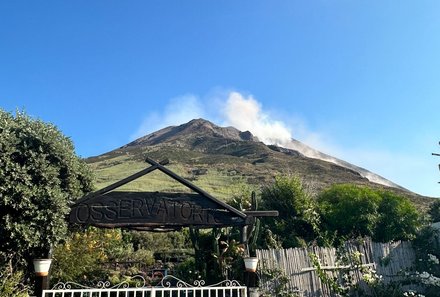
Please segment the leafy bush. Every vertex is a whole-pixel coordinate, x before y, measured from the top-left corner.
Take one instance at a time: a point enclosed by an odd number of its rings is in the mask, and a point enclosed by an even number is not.
[[[197,270],[194,258],[190,257],[191,258],[188,258],[177,266],[176,267],[175,272],[175,276],[185,281],[186,282],[191,284],[198,280],[203,279],[204,279],[204,276],[202,271]]]
[[[378,193],[381,197],[378,212],[379,210],[379,220],[376,226],[372,239],[379,242],[387,242],[395,240],[409,240],[414,239],[422,224],[421,217],[413,204],[406,198],[387,191],[382,191]]]
[[[29,288],[26,283],[24,273],[20,270],[16,270],[14,266],[11,258],[3,254],[0,254],[0,267],[2,267],[0,270],[0,297],[29,297]]]
[[[286,275],[285,271],[279,268],[272,268],[272,269],[264,267],[260,272],[261,278],[264,281],[260,283],[259,292],[260,290],[260,296],[265,297],[273,296],[278,297],[296,297],[300,296],[299,292],[290,290],[288,285],[290,280],[288,276]],[[261,284],[264,283],[264,285]]]
[[[424,295],[428,297],[437,297],[440,290],[440,231],[427,226],[423,228],[412,242],[416,253],[415,273],[412,280],[424,287]]]
[[[106,278],[109,270],[104,264],[111,261],[122,261],[129,254],[133,252],[131,245],[126,244],[122,239],[122,232],[118,229],[99,229],[91,227],[83,232],[79,231],[71,234],[64,244],[60,245],[55,249],[53,256],[54,260],[52,271],[52,278],[54,282],[61,281],[65,282],[68,281],[77,282],[83,284],[91,284]],[[152,261],[152,255],[148,260]]]
[[[323,192],[318,196],[319,210],[322,222],[322,229],[334,232],[342,240],[349,237],[368,236],[373,236],[377,224],[379,220],[379,203],[381,199],[377,192],[369,188],[351,185],[334,185]]]
[[[151,251],[158,252],[176,250],[183,250],[191,248],[191,242],[189,236],[188,230],[184,229],[183,231],[177,232],[158,233],[148,232],[131,231],[125,234],[124,235],[128,241],[132,243],[135,249],[146,249]]]
[[[429,211],[428,209],[428,215],[429,213],[432,222],[440,222],[440,200],[438,200],[434,202],[430,205]]]
[[[12,271],[5,271],[0,274],[0,297],[27,297],[29,296],[27,287],[23,283],[23,275],[24,275],[22,271],[10,272]]]
[[[388,191],[378,190],[362,186],[343,184],[345,185],[335,185],[324,191],[318,197],[319,210],[321,218],[321,233],[333,238],[327,238],[328,242],[340,243],[347,239],[352,238],[368,236],[379,242],[387,242],[393,240],[408,240],[414,238],[421,225],[421,221],[420,216],[416,209],[408,199]]]
[[[268,218],[264,220],[265,228],[270,230],[274,235],[278,235],[284,248],[303,246],[306,242],[314,239],[317,235],[319,224],[319,216],[315,208],[315,203],[309,191],[304,187],[300,178],[296,176],[277,176],[273,185],[269,186],[263,188],[261,195],[262,208],[268,210],[277,210],[280,215],[276,218]]]

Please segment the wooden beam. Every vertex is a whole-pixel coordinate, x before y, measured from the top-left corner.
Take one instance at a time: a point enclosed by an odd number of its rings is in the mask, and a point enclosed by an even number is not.
[[[177,175],[173,172],[155,161],[147,157],[146,162],[153,166],[157,166],[157,170],[158,169],[167,175],[184,185],[192,190],[213,201],[242,218],[245,218],[246,216],[244,213],[227,204],[222,201],[219,200],[212,196],[211,195],[195,185],[183,178]]]
[[[153,165],[151,166],[125,178],[110,185],[94,192],[90,193],[82,198],[75,201],[74,205],[85,201],[97,196],[102,195],[113,190],[134,180],[155,170],[158,169],[158,165]],[[156,164],[164,165],[167,165],[169,162],[168,158]]]
[[[331,266],[321,266],[320,269],[325,270],[332,270],[349,269],[354,270],[359,268],[357,267],[373,267],[377,264],[373,263],[366,263],[368,264],[353,265],[349,265]],[[308,272],[317,270],[317,268],[313,267],[308,267],[306,268],[302,268],[300,272]]]
[[[279,216],[279,212],[277,211],[244,211],[244,214],[248,215],[246,216],[261,217],[275,217]]]

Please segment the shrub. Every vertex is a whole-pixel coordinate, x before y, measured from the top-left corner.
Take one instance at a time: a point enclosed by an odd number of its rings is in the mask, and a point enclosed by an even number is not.
[[[319,216],[315,209],[315,203],[309,191],[304,187],[300,178],[296,176],[276,176],[274,184],[263,188],[261,195],[261,200],[263,209],[270,210],[277,210],[280,215],[276,218],[269,218],[264,220],[265,227],[270,230],[274,235],[278,235],[284,248],[295,247],[304,245],[305,241],[313,240],[317,234],[319,223]]]
[[[324,191],[318,197],[319,210],[321,217],[321,233],[333,238],[326,239],[331,242],[333,240],[337,244],[347,239],[368,236],[379,242],[386,242],[394,240],[408,240],[414,238],[421,225],[421,219],[416,209],[408,199],[388,191],[378,190],[362,186],[345,184],[341,185],[335,185]]]
[[[438,200],[434,202],[430,205],[429,211],[428,209],[428,214],[430,215],[432,223],[433,222],[439,222],[440,220],[440,200]]]
[[[35,120],[23,113],[18,113],[14,116],[0,109],[0,239],[0,251],[14,255],[16,261],[24,259],[29,260],[33,257],[47,257],[50,249],[66,235],[67,227],[65,217],[69,210],[69,203],[91,190],[91,173],[83,161],[75,155],[74,147],[70,139],[64,136],[54,125]]]

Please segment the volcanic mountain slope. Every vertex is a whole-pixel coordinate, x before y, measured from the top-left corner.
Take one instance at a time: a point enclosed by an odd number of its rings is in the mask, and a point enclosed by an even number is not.
[[[411,192],[369,171],[351,164],[316,151],[295,140],[290,144],[297,150],[262,143],[248,131],[243,132],[231,127],[220,127],[208,121],[201,119],[196,119],[185,124],[165,128],[140,138],[124,146],[99,156],[88,158],[87,162],[94,168],[97,178],[97,186],[102,187],[125,177],[148,166],[144,161],[146,156],[156,160],[169,159],[170,163],[167,167],[183,177],[188,179],[211,194],[222,199],[228,200],[235,188],[247,183],[258,187],[271,183],[276,175],[283,174],[294,174],[300,176],[312,191],[317,192],[335,183],[350,183],[380,187],[386,187],[394,191],[409,197],[424,208],[430,203],[430,199]],[[136,190],[180,191],[184,189],[163,174],[156,172],[124,186],[127,189]],[[313,158],[307,157],[304,153],[310,154],[310,150],[314,151]],[[371,182],[367,177],[374,177]]]
[[[323,153],[314,149],[295,139],[291,139],[291,141],[285,145],[287,147],[296,150],[304,155],[308,157],[322,160],[337,164],[343,167],[351,169],[357,172],[370,181],[376,183],[391,187],[405,189],[400,186],[385,178],[365,169],[345,161],[331,156]]]

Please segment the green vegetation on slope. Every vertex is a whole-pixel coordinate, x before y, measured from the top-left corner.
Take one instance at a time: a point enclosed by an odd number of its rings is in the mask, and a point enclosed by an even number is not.
[[[145,161],[146,156],[158,161],[169,158],[170,162],[166,167],[218,198],[224,200],[230,200],[230,187],[242,183],[248,183],[258,188],[271,184],[277,175],[298,175],[308,187],[312,188],[315,194],[334,184],[355,184],[373,187],[379,189],[386,189],[407,197],[425,211],[433,200],[404,190],[395,188],[388,188],[371,182],[350,170],[324,161],[306,158],[301,156],[293,156],[270,149],[262,143],[252,143],[257,149],[253,151],[247,145],[247,154],[243,155],[239,154],[208,153],[165,144],[146,147],[132,147],[116,150],[97,157],[90,158],[86,160],[95,172],[96,180],[95,184],[98,189],[120,180],[149,166]],[[170,192],[181,191],[185,192],[189,190],[159,171],[155,171],[122,187],[121,190],[142,191],[166,191]],[[259,150],[265,149],[264,154]]]

